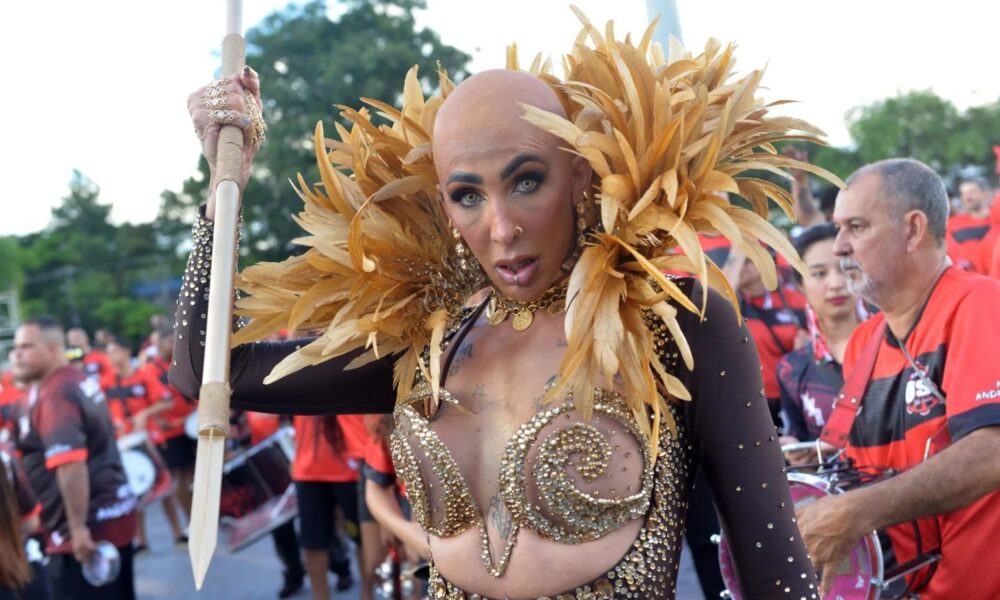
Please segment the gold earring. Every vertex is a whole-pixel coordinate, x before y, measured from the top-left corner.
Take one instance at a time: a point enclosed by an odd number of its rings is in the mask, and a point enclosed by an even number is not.
[[[582,248],[586,241],[586,232],[588,227],[586,202],[587,198],[586,193],[583,193],[575,205],[577,221],[576,220],[577,238],[577,244],[578,248]]]

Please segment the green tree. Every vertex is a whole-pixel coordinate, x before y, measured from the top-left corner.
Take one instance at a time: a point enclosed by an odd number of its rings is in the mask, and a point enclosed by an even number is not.
[[[154,312],[163,312],[172,302],[172,293],[151,294],[159,304],[137,298],[134,289],[141,285],[154,289],[148,282],[164,281],[170,273],[164,260],[163,245],[154,224],[125,224],[119,227],[110,222],[111,207],[99,201],[99,186],[76,170],[69,183],[69,193],[60,205],[52,210],[52,220],[45,230],[20,238],[17,252],[18,266],[25,273],[23,312],[28,316],[48,314],[58,317],[66,326],[82,326],[91,331],[103,326],[136,340],[148,333],[148,317]]]
[[[948,180],[970,170],[981,170],[993,164],[992,145],[1000,142],[1000,102],[960,111],[949,101],[929,91],[914,91],[858,108],[849,114],[849,130],[856,145],[857,154],[862,164],[893,157],[911,157],[923,161]]]
[[[289,183],[300,171],[307,182],[318,181],[311,139],[316,122],[323,119],[329,136],[338,113],[336,104],[359,106],[361,96],[397,101],[406,71],[416,64],[426,91],[436,88],[436,74],[439,63],[456,80],[464,77],[469,55],[441,43],[435,32],[415,26],[414,11],[425,7],[425,0],[347,0],[347,11],[334,21],[329,18],[325,1],[313,1],[271,14],[247,33],[247,60],[261,75],[266,117],[269,125],[268,140],[258,155],[245,195],[244,216],[244,265],[261,260],[279,260],[291,252],[291,240],[302,233],[290,216],[301,211],[301,202]],[[206,199],[207,173],[203,164],[199,176],[186,181],[180,193],[164,192],[161,217],[193,217],[191,208]]]

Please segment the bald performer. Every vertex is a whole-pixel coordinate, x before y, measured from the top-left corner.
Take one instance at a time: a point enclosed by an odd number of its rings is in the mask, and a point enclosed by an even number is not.
[[[662,429],[655,459],[617,385],[601,392],[602,406],[589,421],[577,411],[571,396],[556,404],[541,404],[547,388],[555,380],[566,348],[564,298],[567,276],[581,250],[577,209],[596,182],[588,162],[568,151],[563,141],[524,120],[525,104],[564,116],[558,97],[544,82],[521,72],[486,71],[459,84],[439,109],[432,133],[438,197],[451,228],[485,272],[488,298],[457,322],[457,332],[446,339],[441,384],[451,399],[431,414],[417,395],[396,408],[392,355],[346,371],[356,352],[296,372],[263,387],[265,374],[304,341],[252,344],[235,348],[231,358],[234,407],[265,412],[308,414],[395,412],[393,455],[432,555],[430,584],[433,597],[528,598],[673,598],[686,509],[696,468],[703,467],[719,507],[744,595],[755,598],[815,597],[816,579],[796,528],[782,460],[766,403],[759,399],[760,371],[754,350],[727,300],[707,291],[708,321],[682,310],[678,319],[698,366],[697,374],[664,358],[664,366],[683,382],[695,399],[673,410],[678,434]],[[205,263],[214,201],[212,197],[196,230],[195,248],[176,322],[181,324],[170,381],[184,393],[194,393],[199,385],[206,293],[190,286]],[[217,141],[218,127],[197,100],[209,93],[205,87],[192,95],[192,119],[209,156]],[[518,330],[505,318],[492,323],[485,308],[494,300],[533,314],[531,322]],[[245,89],[258,94],[257,79],[250,71],[225,86],[234,107]],[[706,293],[691,281],[678,282],[697,304]],[[584,458],[583,452],[606,448],[605,458]],[[664,357],[678,350],[671,340],[663,346]],[[254,149],[248,144],[245,165],[251,164]]]

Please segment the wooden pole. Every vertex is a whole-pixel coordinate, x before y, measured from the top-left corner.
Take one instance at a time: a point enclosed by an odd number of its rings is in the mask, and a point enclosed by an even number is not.
[[[240,128],[230,125],[221,128],[216,160],[217,178],[213,249],[203,377],[199,400],[199,423],[191,518],[189,526],[189,552],[196,588],[201,589],[217,543],[220,499],[225,443],[228,432],[230,389],[229,384],[230,344],[238,220],[240,203],[243,133]],[[245,44],[242,36],[240,0],[227,0],[227,27],[223,45],[222,77],[227,78],[240,72],[245,63]]]

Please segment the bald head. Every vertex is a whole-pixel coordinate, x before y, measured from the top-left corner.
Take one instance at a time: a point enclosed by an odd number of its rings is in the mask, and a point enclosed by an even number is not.
[[[518,71],[498,69],[476,74],[460,83],[446,99],[436,117],[434,127],[434,152],[436,156],[444,144],[458,137],[486,134],[491,125],[512,125],[523,122],[524,109],[522,103],[562,116],[566,116],[557,96],[547,84],[533,75]]]

